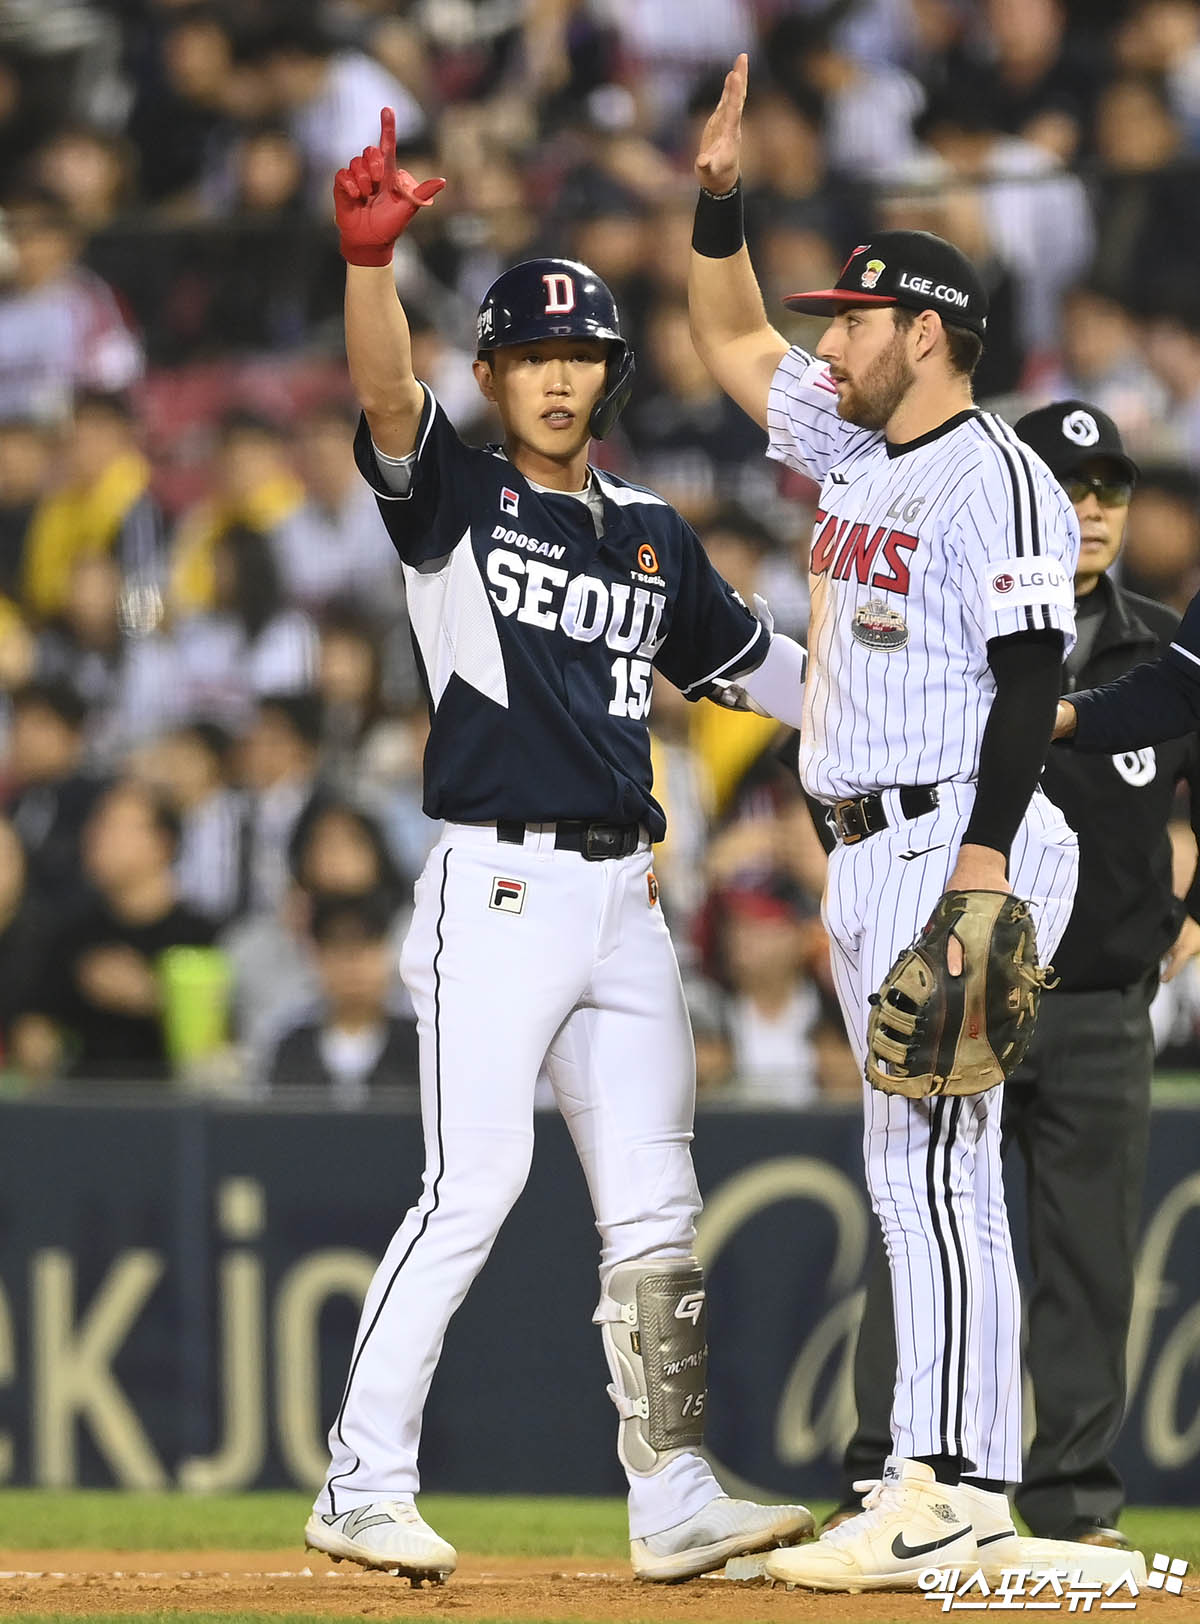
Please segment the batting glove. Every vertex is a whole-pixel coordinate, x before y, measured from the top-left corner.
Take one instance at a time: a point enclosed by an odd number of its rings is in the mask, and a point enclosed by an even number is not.
[[[380,144],[368,147],[334,176],[335,219],[340,235],[340,251],[349,264],[381,267],[390,263],[395,242],[420,209],[428,205],[447,183],[443,178],[431,178],[418,184],[412,175],[396,166],[395,110],[385,107],[381,113]]]

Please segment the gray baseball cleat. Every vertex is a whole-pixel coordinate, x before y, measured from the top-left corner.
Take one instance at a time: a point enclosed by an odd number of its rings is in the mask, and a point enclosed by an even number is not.
[[[381,1570],[409,1578],[415,1587],[425,1580],[441,1585],[458,1564],[456,1550],[430,1528],[410,1502],[378,1501],[359,1506],[334,1516],[313,1511],[305,1528],[306,1549],[324,1552],[336,1561],[348,1559],[370,1569]]]
[[[630,1553],[635,1579],[657,1582],[680,1582],[721,1567],[728,1559],[794,1543],[813,1534],[815,1520],[806,1508],[796,1505],[763,1505],[718,1495],[686,1521],[648,1538],[631,1540]]]

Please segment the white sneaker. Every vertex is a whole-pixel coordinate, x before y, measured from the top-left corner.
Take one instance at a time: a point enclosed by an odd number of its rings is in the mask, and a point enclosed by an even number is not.
[[[410,1578],[415,1586],[425,1579],[441,1584],[457,1564],[456,1550],[425,1523],[412,1503],[381,1501],[357,1506],[335,1516],[313,1512],[305,1527],[306,1549],[321,1551],[337,1561],[345,1558],[371,1569],[380,1569]]]
[[[855,1485],[856,1491],[870,1487],[862,1513],[848,1519],[807,1546],[771,1553],[765,1561],[767,1578],[819,1590],[855,1593],[878,1588],[916,1589],[918,1576],[932,1568],[977,1566],[977,1551],[973,1529],[952,1489],[938,1483],[931,1468],[922,1463],[889,1456],[879,1483]]]
[[[998,1583],[1004,1570],[1019,1569],[1023,1564],[1022,1542],[1013,1522],[1011,1507],[1006,1494],[989,1492],[962,1482],[955,1491],[962,1513],[973,1526],[978,1552],[978,1564],[989,1586]]]
[[[646,1538],[630,1540],[630,1554],[635,1578],[646,1581],[678,1582],[721,1567],[729,1558],[764,1550],[810,1536],[815,1522],[806,1507],[794,1505],[763,1505],[718,1495],[691,1517],[672,1528]]]

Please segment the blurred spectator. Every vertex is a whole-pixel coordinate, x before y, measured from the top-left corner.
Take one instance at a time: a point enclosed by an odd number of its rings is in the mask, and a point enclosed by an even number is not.
[[[760,890],[733,890],[717,896],[717,959],[730,994],[725,1019],[732,1049],[734,1090],[739,1103],[795,1107],[812,1103],[821,1093],[813,1038],[821,1015],[821,998],[804,971],[814,945],[814,921],[802,919],[793,900],[785,894]]]
[[[301,610],[290,605],[283,591],[269,538],[257,531],[234,524],[218,537],[212,551],[214,590],[211,610],[181,618],[174,635],[175,687],[172,698],[178,714],[209,714],[236,729],[244,726],[258,698],[267,694],[299,693],[311,687],[316,674],[317,636],[311,619]]]
[[[118,135],[84,125],[69,125],[61,129],[35,154],[34,173],[38,185],[57,199],[68,218],[82,231],[90,234],[110,224],[133,205],[137,189],[137,155],[130,142]]]
[[[13,1052],[19,1068],[40,1079],[62,1072],[87,1080],[129,1081],[166,1079],[169,1070],[162,1032],[158,959],[171,946],[209,946],[214,938],[211,924],[179,900],[172,867],[180,831],[176,814],[146,786],[129,779],[108,789],[86,822],[83,871],[96,892],[78,917],[55,932],[47,970],[13,1029]]]
[[[734,494],[744,466],[759,467],[765,441],[763,432],[713,381],[691,342],[686,302],[660,301],[650,313],[646,334],[646,351],[655,390],[629,410],[627,431],[637,448],[637,478],[674,505],[695,526],[705,524],[721,497]]]
[[[0,1049],[5,1065],[11,1062],[12,1027],[16,1016],[27,1007],[33,991],[43,974],[50,922],[45,909],[32,897],[27,884],[27,863],[22,843],[8,818],[0,818]]]
[[[269,1086],[276,1091],[299,1087],[327,1090],[331,1104],[357,1107],[380,1094],[403,1089],[415,1104],[417,1097],[417,1034],[415,1020],[390,1013],[389,991],[395,976],[390,906],[378,893],[360,897],[321,897],[314,905],[310,930],[324,1005],[319,1018],[300,1023],[282,1035],[269,1068]]]
[[[910,74],[892,64],[862,60],[844,46],[835,27],[846,7],[833,3],[803,15],[793,11],[784,15],[764,37],[764,52],[774,74],[788,90],[819,96],[824,109],[824,136],[830,165],[835,170],[856,175],[874,175],[903,162],[916,152],[913,125],[926,100],[922,87]]]
[[[1200,472],[1200,301],[1193,297],[1188,303],[1149,322],[1146,337],[1146,352],[1153,370],[1170,393],[1170,431],[1176,442],[1174,449]]]
[[[390,909],[398,1010],[407,1008],[398,980],[399,948],[407,927],[407,911],[398,911],[405,891],[378,823],[353,804],[321,792],[297,822],[286,845],[290,883],[276,910],[251,912],[225,932],[224,943],[234,968],[234,990],[239,1032],[248,1049],[253,1071],[262,1071],[267,1054],[289,1022],[303,1018],[320,994],[307,937],[315,899],[324,896],[344,898],[382,897]]]
[[[81,881],[81,846],[83,827],[105,785],[84,769],[86,704],[73,689],[60,681],[27,684],[11,695],[11,725],[4,771],[7,788],[5,808],[28,854],[30,888],[44,907],[52,911],[75,901]]]
[[[1171,111],[1163,84],[1156,76],[1122,76],[1104,86],[1099,95],[1096,123],[1096,154],[1101,167],[1095,190],[1097,237],[1094,274],[1105,288],[1126,302],[1142,308],[1194,280],[1196,259],[1200,251],[1200,160],[1184,153],[1184,133]]]
[[[274,912],[282,902],[287,885],[287,851],[300,816],[318,792],[322,720],[320,699],[314,692],[263,695],[255,719],[243,739],[241,753],[242,779],[249,796],[246,904],[251,911]]]
[[[922,139],[966,184],[980,185],[988,237],[998,257],[1017,276],[1021,291],[1021,337],[1024,347],[1035,354],[1054,349],[1058,331],[1058,301],[1064,289],[1074,282],[1092,261],[1095,231],[1086,193],[1078,177],[1063,170],[1045,149],[1019,137],[1005,134],[996,126],[996,113],[977,92],[951,80],[922,116],[917,128]]]
[[[1080,285],[1070,290],[1063,299],[1061,369],[1042,386],[1054,398],[1081,398],[1094,402],[1115,420],[1127,444],[1138,453],[1149,446],[1168,403],[1165,389],[1148,366],[1139,327],[1129,311],[1097,286]]]
[[[139,377],[144,363],[140,346],[127,324],[111,287],[80,263],[81,235],[56,197],[41,191],[28,191],[7,201],[3,227],[14,248],[12,274],[0,293],[0,417],[22,417],[46,420],[66,415],[78,389],[121,391]]]
[[[1182,614],[1200,584],[1200,481],[1195,472],[1180,465],[1144,465],[1131,502],[1123,555],[1123,584],[1132,590],[1165,602]]]
[[[245,881],[243,858],[246,817],[245,798],[230,785],[235,744],[232,735],[215,722],[195,718],[166,735],[147,753],[141,770],[173,807],[180,820],[180,838],[174,867],[181,900],[218,924],[226,923],[240,908]]]
[[[281,522],[272,536],[282,586],[288,597],[317,613],[334,597],[354,600],[380,617],[393,612],[402,604],[402,578],[398,559],[383,527],[374,495],[355,465],[352,448],[358,413],[332,405],[314,410],[303,419],[297,430],[298,462],[307,489],[304,503]]]
[[[305,491],[288,463],[284,438],[278,427],[264,417],[237,408],[226,413],[221,422],[209,496],[183,515],[172,542],[171,602],[183,612],[212,607],[215,591],[214,551],[219,537],[235,524],[271,536],[279,524],[301,505]]]
[[[235,50],[232,24],[222,7],[200,0],[188,4],[160,9],[154,21],[159,35],[152,62],[147,66],[130,117],[128,132],[139,153],[139,184],[143,197],[151,204],[186,202],[209,168],[215,166],[232,133]]]
[[[348,795],[369,798],[388,826],[389,836],[398,851],[415,860],[404,865],[415,878],[440,826],[420,812],[419,749],[417,745],[417,772],[413,772],[414,742],[409,721],[393,711],[383,694],[383,646],[377,622],[354,604],[334,603],[324,617],[321,626],[318,684],[324,715],[323,759],[326,779]],[[408,827],[415,813],[422,827],[418,830]],[[416,850],[409,849],[415,835]]]
[[[313,211],[325,219],[329,210],[329,190],[333,175],[368,144],[379,140],[379,110],[386,105],[395,110],[397,142],[403,147],[421,135],[425,118],[414,96],[377,61],[359,50],[340,49],[315,16],[298,9],[280,15],[255,44],[255,55],[262,62],[276,107],[286,118],[305,159],[310,178],[310,198]]]
[[[1200,9],[1194,0],[1136,0],[1115,36],[1116,55],[1123,66],[1138,73],[1163,79],[1172,105],[1184,123],[1192,151],[1200,151]]]
[[[64,481],[39,501],[29,527],[23,600],[33,615],[44,620],[61,613],[66,607],[74,562],[85,555],[112,554],[131,590],[138,593],[139,631],[157,624],[164,559],[162,515],[150,489],[151,468],[138,445],[138,433],[130,403],[125,396],[86,391],[77,398],[64,450]]]
[[[1071,162],[1087,139],[1095,90],[1103,66],[1080,33],[1069,37],[1064,0],[986,0],[980,26],[944,59],[944,76],[990,107],[999,129],[1040,147],[1061,162]]]
[[[25,573],[29,526],[37,504],[47,488],[54,466],[54,445],[50,432],[32,420],[11,419],[0,423],[0,594],[14,601],[20,598]]]
[[[688,90],[700,71],[716,66],[729,67],[737,53],[754,47],[754,17],[749,0],[692,0],[688,5],[646,5],[640,0],[610,0],[606,12],[615,21],[643,107],[660,128],[668,129],[686,104]]]

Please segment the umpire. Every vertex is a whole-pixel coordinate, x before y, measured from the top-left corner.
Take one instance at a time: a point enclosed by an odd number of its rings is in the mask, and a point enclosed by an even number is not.
[[[1111,757],[1052,751],[1041,785],[1079,834],[1080,876],[1073,916],[1054,960],[1060,986],[1043,998],[1037,1031],[1026,1060],[1005,1085],[1003,1124],[1006,1148],[1015,1143],[1024,1157],[1033,1284],[1027,1307],[1029,1364],[1038,1426],[1016,1503],[1034,1535],[1118,1547],[1129,1544],[1116,1526],[1123,1503],[1123,1484],[1109,1457],[1125,1407],[1125,1354],[1146,1154],[1153,1047],[1149,1011],[1164,957],[1169,977],[1200,944],[1200,873],[1183,904],[1174,897],[1168,825],[1179,779],[1190,781],[1193,828],[1200,822],[1200,751],[1195,736]],[[1077,642],[1064,667],[1063,693],[1107,683],[1156,656],[1168,645],[1179,619],[1169,608],[1126,591],[1107,573],[1120,551],[1136,471],[1110,418],[1085,402],[1069,399],[1028,414],[1015,423],[1016,433],[1039,453],[1069,494],[1079,519],[1082,545],[1075,579]],[[858,1426],[845,1454],[846,1498],[827,1525],[861,1509],[852,1481],[879,1477],[889,1451],[895,1357],[888,1270],[876,1236],[854,1368]]]

